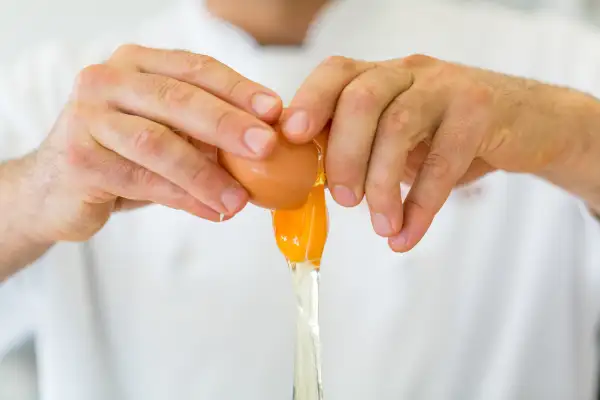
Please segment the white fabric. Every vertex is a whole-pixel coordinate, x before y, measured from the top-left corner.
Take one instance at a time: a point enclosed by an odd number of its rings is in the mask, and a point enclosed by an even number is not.
[[[495,173],[467,190],[455,191],[422,243],[408,255],[394,255],[371,230],[366,208],[342,209],[330,202],[331,230],[323,264],[321,317],[324,342],[324,383],[327,400],[399,399],[422,400],[537,400],[592,399],[597,371],[595,339],[600,290],[600,229],[580,202],[559,189],[532,177]],[[60,244],[38,262],[0,287],[0,355],[25,334],[36,335],[42,400],[170,399],[251,400],[291,399],[295,308],[288,271],[274,244],[269,213],[250,207],[230,222],[216,225],[158,206],[115,216],[88,245]],[[83,54],[55,45],[13,71],[0,74],[0,158],[15,157],[35,147],[46,134],[66,98],[76,71],[86,64],[103,61],[119,43],[136,42],[157,47],[184,48],[214,56],[251,78],[272,87],[288,101],[305,76],[326,56],[337,54],[372,60],[401,57],[415,52],[571,86],[600,95],[600,35],[558,20],[516,14],[498,9],[399,4],[392,0],[344,0],[333,5],[316,23],[309,45],[304,49],[258,48],[240,31],[209,17],[202,8],[189,2],[133,31],[87,47]]]

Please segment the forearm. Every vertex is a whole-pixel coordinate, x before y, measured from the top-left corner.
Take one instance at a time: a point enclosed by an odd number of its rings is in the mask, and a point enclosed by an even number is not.
[[[27,182],[33,168],[34,156],[30,156],[0,164],[0,283],[20,269],[28,265],[40,257],[51,247],[52,243],[47,242],[38,237],[35,232],[35,223],[39,218],[39,213],[32,199],[41,194],[35,193],[28,187]]]

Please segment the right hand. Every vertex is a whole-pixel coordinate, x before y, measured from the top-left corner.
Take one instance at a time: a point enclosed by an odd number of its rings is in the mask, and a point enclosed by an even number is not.
[[[223,214],[228,219],[241,210],[248,201],[248,193],[216,161],[216,147],[244,157],[259,159],[268,155],[277,139],[270,124],[278,120],[282,110],[282,101],[273,91],[247,79],[210,57],[181,51],[151,49],[133,45],[126,45],[118,49],[106,63],[87,67],[79,74],[70,99],[48,137],[34,155],[34,170],[31,177],[39,203],[38,235],[49,241],[83,241],[91,237],[106,223],[112,212],[154,203],[185,211],[204,219],[218,222]]]

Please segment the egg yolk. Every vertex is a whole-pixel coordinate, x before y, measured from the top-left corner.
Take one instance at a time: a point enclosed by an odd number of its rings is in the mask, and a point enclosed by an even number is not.
[[[314,185],[304,206],[296,210],[273,210],[273,223],[277,245],[282,253],[290,264],[309,262],[316,268],[320,269],[320,263],[328,233],[328,217],[325,196],[325,185],[326,181],[322,153],[319,148],[319,171]]]

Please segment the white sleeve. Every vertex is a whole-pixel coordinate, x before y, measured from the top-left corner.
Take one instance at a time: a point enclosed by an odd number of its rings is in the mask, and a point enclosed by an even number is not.
[[[590,261],[594,261],[594,265],[597,265],[600,273],[600,216],[594,214],[587,206],[584,202],[580,202],[580,210],[582,215],[586,241],[586,248],[591,249],[595,256]]]
[[[22,344],[34,331],[35,302],[25,295],[30,292],[28,282],[24,273],[20,273],[15,276],[4,283],[0,285],[0,360],[13,349]]]
[[[573,25],[567,41],[572,46],[563,46],[571,51],[564,53],[564,57],[568,62],[570,78],[564,84],[576,89],[586,92],[600,99],[600,30],[586,25]],[[592,277],[598,285],[594,287],[600,287],[600,217],[592,213],[585,202],[581,200],[580,209],[584,223],[586,256],[586,260],[592,268]],[[600,133],[600,125],[598,129]]]
[[[580,226],[583,231],[581,237],[582,243],[580,243],[581,254],[580,254],[584,267],[579,273],[583,274],[581,282],[577,288],[579,297],[587,299],[584,304],[588,305],[581,312],[590,314],[589,321],[598,321],[600,314],[600,219],[592,213],[582,200],[580,203],[580,214],[583,220]]]

